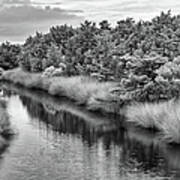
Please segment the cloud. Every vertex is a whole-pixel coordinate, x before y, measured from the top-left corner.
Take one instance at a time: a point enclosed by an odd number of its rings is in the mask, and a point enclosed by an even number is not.
[[[128,17],[132,17],[137,20],[141,19],[148,20],[154,17],[154,16],[159,15],[161,11],[166,11],[171,9],[173,14],[178,14],[180,11],[180,0],[165,0],[161,1],[153,0],[0,0],[0,41],[7,39],[14,40],[18,40],[24,38],[30,34],[34,33],[36,30],[44,32],[48,30],[50,26],[60,24],[69,23],[67,24],[77,25],[85,19],[86,19],[98,22],[102,20],[107,19],[110,23],[114,25],[119,20]]]
[[[172,12],[172,13],[177,14],[180,10],[180,4],[179,0],[165,0],[161,1],[153,0],[75,0],[61,0],[62,4],[63,7],[68,8],[77,8],[84,10],[84,11],[83,15],[90,20],[96,21],[100,21],[104,19],[108,19],[113,25],[117,20],[127,17],[132,17],[138,20],[140,19],[149,20],[155,16],[160,14],[161,11],[166,11],[171,8]]]
[[[4,5],[2,6],[7,5],[16,5],[14,4],[19,5],[30,5],[31,4],[31,0],[0,0],[0,5]]]
[[[0,23],[6,23],[6,22],[14,24],[22,22],[32,23],[37,22],[53,20],[58,20],[67,19],[65,20],[76,18],[80,18],[73,14],[71,14],[67,11],[59,8],[44,8],[46,9],[39,7],[27,6],[23,5],[25,6],[13,6],[5,8],[0,11]]]
[[[42,0],[42,2],[27,0],[0,0],[0,5],[43,5],[41,6],[48,5],[61,5],[61,2],[50,2],[52,1],[46,2],[47,1],[43,2]]]
[[[28,36],[32,34],[37,31],[47,32],[50,27],[54,25],[65,24],[79,24],[83,19],[83,17],[75,15],[75,11],[62,9],[57,7],[55,8],[49,6],[45,8],[40,6],[35,6],[31,4],[31,1],[26,0],[26,2],[24,1],[16,0],[12,2],[13,1],[9,0],[5,2],[12,5],[10,6],[6,6],[1,9],[0,10],[0,42],[7,40],[14,41],[21,41],[23,40]],[[18,4],[18,6],[13,4],[14,3]]]

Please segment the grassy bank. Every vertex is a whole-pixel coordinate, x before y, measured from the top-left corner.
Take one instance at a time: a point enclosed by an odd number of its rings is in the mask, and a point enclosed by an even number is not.
[[[127,117],[128,121],[132,122],[137,125],[144,128],[148,129],[152,129],[158,131],[162,140],[169,143],[173,143],[180,144],[180,100],[174,100],[174,99],[169,101],[158,103],[137,103],[127,108]]]
[[[21,85],[28,88],[34,89],[38,89],[43,90],[54,96],[63,96],[67,97],[72,100],[74,100],[77,104],[84,105],[90,110],[99,110],[104,112],[119,113],[119,107],[121,103],[119,97],[111,93],[111,89],[116,88],[117,84],[113,82],[99,82],[96,80],[89,77],[84,76],[64,77],[49,77],[51,78],[44,77],[39,73],[33,73],[25,72],[20,69],[15,69],[13,70],[5,71],[0,79],[4,80],[9,81],[15,84]]]
[[[10,131],[11,131],[9,117],[8,113],[6,111],[6,101],[2,100],[0,100],[0,135],[9,135]]]
[[[25,87],[32,89],[36,89],[43,90],[49,94],[55,96],[63,96],[68,98],[74,101],[78,104],[83,106],[90,110],[99,110],[103,112],[108,112],[116,114],[124,114],[127,118],[127,123],[131,123],[144,128],[153,130],[157,131],[160,135],[162,141],[169,143],[173,143],[180,144],[180,100],[172,100],[164,102],[156,103],[135,103],[125,107],[124,107],[122,111],[121,101],[119,97],[115,94],[111,93],[113,89],[117,88],[117,84],[112,82],[99,82],[89,77],[82,76],[66,77],[49,77],[51,78],[44,77],[40,74],[36,73],[31,73],[25,72],[20,69],[13,69],[15,70],[5,71],[2,76],[2,80],[6,80]]]
[[[33,91],[27,88],[20,87],[16,85],[8,83],[3,83],[3,88],[7,90],[7,91],[11,91],[16,93],[21,96],[31,100],[36,103],[41,104],[46,111],[51,114],[55,114],[58,112],[66,112],[71,114],[76,117],[78,117],[84,120],[88,125],[92,127],[96,127],[97,130],[101,127],[107,127],[106,130],[109,129],[113,129],[114,127],[115,120],[114,115],[109,114],[103,115],[100,113],[94,113],[89,111],[85,108],[82,106],[78,106],[73,102],[70,100],[66,98],[61,97],[59,98],[49,95],[45,92],[41,91]]]
[[[13,133],[12,128],[11,130],[11,125],[9,120],[9,116],[6,110],[6,101],[2,100],[0,100],[0,151],[6,147],[7,145],[8,147],[9,142],[8,137],[12,135]]]

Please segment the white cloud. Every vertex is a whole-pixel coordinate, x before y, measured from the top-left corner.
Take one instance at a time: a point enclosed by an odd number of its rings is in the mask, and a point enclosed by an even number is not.
[[[14,41],[23,41],[26,37],[35,32],[38,31],[47,32],[50,27],[54,25],[65,24],[78,24],[83,21],[82,20],[83,18],[74,14],[75,11],[66,10],[61,8],[56,7],[56,8],[49,6],[49,8],[44,8],[44,6],[37,6],[37,3],[32,3],[31,1],[25,0],[27,1],[16,0],[10,1],[12,0],[9,0],[5,2],[0,1],[3,5],[3,6],[0,10],[0,42],[7,40]]]
[[[153,16],[160,14],[161,11],[166,11],[170,9],[172,10],[172,13],[176,13],[180,12],[180,1],[178,0],[165,0],[161,1],[153,0],[61,0],[62,4],[62,7],[67,8],[76,9],[77,7],[80,9],[84,10],[84,14],[83,14],[86,18],[97,21],[100,21],[104,19],[107,19],[113,23],[118,20],[115,18],[120,19],[126,17],[133,17],[137,20],[141,19],[145,19],[145,20],[153,18]]]
[[[180,0],[165,0],[161,1],[155,0],[0,0],[0,42],[3,38],[3,36],[10,37],[20,37],[18,30],[24,36],[29,33],[29,34],[37,30],[42,30],[47,29],[52,25],[62,23],[78,24],[84,19],[92,20],[98,22],[105,19],[109,20],[113,25],[117,21],[126,17],[132,17],[137,20],[142,19],[146,20],[152,18],[160,13],[160,11],[166,11],[171,9],[173,14],[176,14],[180,12]],[[49,6],[52,8],[48,11],[43,9],[47,6]],[[53,8],[60,8],[59,11],[53,10]],[[78,18],[76,15],[82,16]]]

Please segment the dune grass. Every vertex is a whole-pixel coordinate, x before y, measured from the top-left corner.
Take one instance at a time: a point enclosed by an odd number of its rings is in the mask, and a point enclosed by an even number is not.
[[[162,140],[169,143],[173,143],[180,144],[180,100],[173,100],[175,99],[166,102],[154,103],[136,103],[128,107],[127,108],[126,117],[127,115],[127,121],[132,122],[137,125],[144,128],[154,129],[158,131],[160,133]]]
[[[108,102],[111,109],[112,107],[112,102],[114,102],[114,99],[118,100],[118,97],[112,96],[110,92],[111,89],[117,86],[117,84],[112,82],[99,82],[96,80],[90,77],[85,76],[63,77],[49,77],[51,78],[43,77],[41,74],[37,73],[33,73],[25,72],[18,68],[19,69],[10,70],[3,73],[2,78],[4,80],[6,80],[23,86],[29,88],[38,89],[43,90],[47,92],[51,95],[58,96],[64,96],[69,98],[73,100],[78,104],[85,105],[90,109],[88,110],[97,110],[102,109],[100,110],[108,112],[107,111],[106,105],[108,106]],[[116,105],[119,105],[116,103],[112,108],[117,109]],[[101,104],[103,103],[100,103],[105,101],[107,105]]]

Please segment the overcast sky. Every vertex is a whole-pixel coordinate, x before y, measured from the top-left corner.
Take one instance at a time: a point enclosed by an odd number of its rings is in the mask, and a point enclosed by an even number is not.
[[[166,11],[171,9],[173,14],[180,13],[180,0],[115,0],[0,0],[0,42],[6,41],[6,40],[14,42],[22,42],[28,35],[32,35],[37,31],[47,32],[50,26],[64,23],[71,24],[75,26],[79,24],[86,19],[91,20],[98,22],[105,19],[109,20],[113,24],[117,21],[126,17],[132,17],[137,20],[141,19],[145,20],[150,19],[162,11]]]

